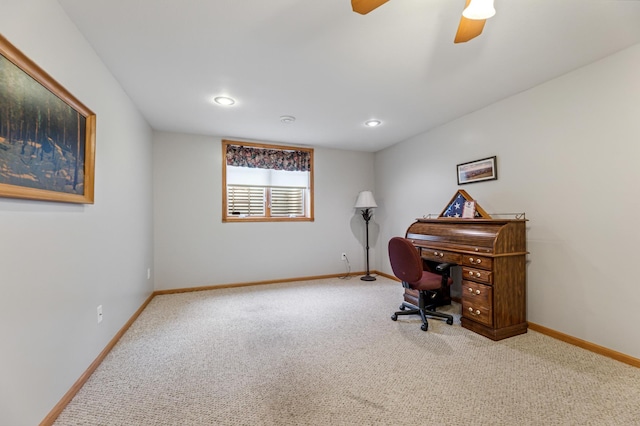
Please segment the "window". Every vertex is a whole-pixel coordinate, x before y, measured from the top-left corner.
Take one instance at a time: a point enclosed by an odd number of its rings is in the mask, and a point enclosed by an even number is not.
[[[313,221],[313,149],[287,146],[261,144],[222,140],[223,161],[223,221]]]

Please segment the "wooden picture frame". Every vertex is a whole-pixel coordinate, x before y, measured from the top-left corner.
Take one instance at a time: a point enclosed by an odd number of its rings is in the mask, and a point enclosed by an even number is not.
[[[490,157],[459,164],[457,166],[457,181],[459,185],[491,180],[497,180],[497,156]]]
[[[0,34],[0,197],[88,204],[94,203],[94,192],[96,115],[84,105],[42,69],[28,58]]]

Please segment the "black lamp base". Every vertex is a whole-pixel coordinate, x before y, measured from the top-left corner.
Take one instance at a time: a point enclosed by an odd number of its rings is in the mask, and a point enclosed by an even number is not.
[[[367,274],[367,275],[361,277],[360,279],[364,281],[375,281],[376,279],[376,278]]]

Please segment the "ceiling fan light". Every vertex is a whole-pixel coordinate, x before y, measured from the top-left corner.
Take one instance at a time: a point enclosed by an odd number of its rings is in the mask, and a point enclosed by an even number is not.
[[[496,11],[494,7],[494,0],[471,0],[470,4],[464,9],[462,14],[465,18],[473,20],[484,20],[492,17],[495,15]]]

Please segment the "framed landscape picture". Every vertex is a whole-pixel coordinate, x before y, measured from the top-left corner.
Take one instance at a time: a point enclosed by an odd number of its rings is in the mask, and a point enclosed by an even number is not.
[[[94,202],[95,132],[96,115],[3,37],[0,34],[0,196],[14,198],[90,204]]]
[[[497,179],[497,171],[496,156],[491,157],[464,163],[457,165],[457,177],[458,185]]]

